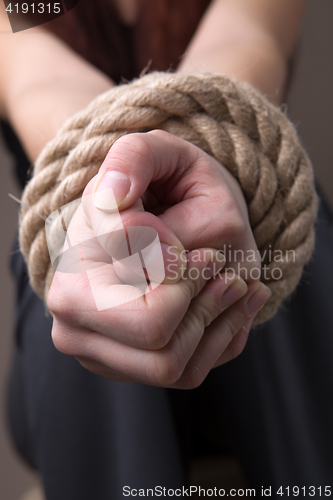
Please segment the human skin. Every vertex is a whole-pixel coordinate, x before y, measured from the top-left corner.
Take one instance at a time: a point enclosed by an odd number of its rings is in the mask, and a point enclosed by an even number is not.
[[[111,328],[107,335],[103,328],[103,314],[96,315],[93,327],[83,321],[79,304],[81,299],[91,313],[96,310],[92,298],[88,304],[85,297],[75,290],[75,280],[64,288],[61,284],[63,277],[57,272],[50,291],[49,306],[54,315],[53,339],[57,348],[78,358],[82,364],[92,371],[116,380],[135,380],[150,384],[188,388],[198,386],[212,367],[231,359],[240,353],[245,345],[252,316],[246,309],[246,301],[261,288],[261,307],[270,294],[259,282],[249,280],[245,283],[238,279],[236,283],[239,290],[226,310],[222,310],[220,301],[227,288],[221,279],[192,283],[188,280],[187,299],[171,332],[167,325],[149,324],[153,339],[147,344],[129,345],[126,338],[113,339]],[[2,34],[0,41],[0,64],[3,76],[0,83],[0,110],[2,117],[11,121],[31,160],[35,159],[47,141],[52,138],[65,120],[114,83],[81,58],[54,36],[40,29],[31,29],[28,33]],[[179,67],[181,72],[198,71],[225,73],[240,80],[247,81],[263,92],[272,102],[278,103],[283,93],[287,63],[295,42],[303,0],[215,0],[202,21]],[[202,171],[198,171],[198,184],[205,187],[207,196],[202,196],[200,189],[187,206],[187,220],[196,221],[194,225],[186,224],[182,212],[184,200],[180,197],[170,211],[157,216],[159,228],[181,241],[186,249],[209,247],[218,250],[227,239],[220,226],[220,220],[228,220],[229,242],[246,247],[254,244],[242,194],[237,183],[221,164],[216,170],[216,161],[197,151],[202,163]],[[146,151],[153,147],[155,159],[159,157],[164,141],[152,141],[152,133],[148,139],[135,135],[121,140],[113,147],[101,168],[101,172],[114,167],[115,151],[119,158],[126,158],[127,152],[145,143]],[[120,207],[123,215],[143,192],[144,181],[140,183],[144,169],[143,162],[131,175],[131,184],[136,188]],[[198,226],[210,216],[212,208],[207,201],[211,194],[215,200],[214,219],[202,239]],[[179,148],[188,160],[185,170],[189,170],[192,148],[183,144]],[[128,324],[126,316],[122,315],[122,326],[125,333],[131,327],[135,339],[137,325]],[[1,4],[0,21],[3,30],[9,27]],[[144,217],[139,209],[130,221],[135,224]],[[116,345],[118,349],[117,359],[100,356],[112,352]],[[117,171],[127,171],[126,161],[117,166]],[[172,287],[176,295],[178,283],[161,287]],[[153,164],[150,171],[158,171],[160,164]],[[227,192],[230,203],[226,206],[223,201]],[[142,374],[142,366],[154,366]],[[177,167],[177,158],[169,163]],[[174,314],[170,308],[169,319]],[[149,182],[155,182],[152,174]],[[169,173],[168,180],[175,178]],[[209,265],[202,260],[201,266]]]

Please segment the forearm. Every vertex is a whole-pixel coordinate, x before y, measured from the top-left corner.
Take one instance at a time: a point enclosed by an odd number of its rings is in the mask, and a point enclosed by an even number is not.
[[[304,0],[215,0],[209,8],[183,58],[178,70],[182,72],[198,71],[222,73],[242,81],[247,81],[260,91],[271,101],[277,104],[282,101],[287,75],[288,61],[294,49],[298,34]]]
[[[232,46],[228,45],[211,50],[207,53],[203,52],[191,57],[190,53],[184,59],[178,70],[182,72],[200,71],[201,72],[215,72],[227,75],[240,81],[246,81],[262,92],[270,101],[276,104],[280,103],[283,96],[287,73],[287,61],[276,48],[273,44],[264,46],[260,43],[254,41],[250,43],[235,42]]]
[[[12,33],[2,5],[0,5],[0,29],[7,32],[2,34],[0,41],[0,64],[2,76],[0,86],[0,111],[2,118],[10,121],[21,141],[30,159],[34,161],[46,143],[53,137],[64,122],[73,114],[86,106],[92,99],[112,86],[113,82],[102,73],[84,60],[53,35],[41,29],[36,28],[20,33]]]

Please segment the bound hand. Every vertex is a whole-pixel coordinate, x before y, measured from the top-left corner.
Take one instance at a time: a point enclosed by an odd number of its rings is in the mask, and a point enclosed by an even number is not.
[[[270,296],[270,291],[256,279],[252,279],[250,272],[261,267],[247,216],[246,205],[237,182],[219,163],[191,144],[161,131],[154,131],[146,134],[132,134],[119,139],[111,149],[97,176],[87,185],[82,203],[72,219],[68,233],[73,248],[81,248],[81,254],[72,254],[72,265],[84,263],[84,273],[56,272],[48,298],[48,306],[54,315],[53,340],[58,350],[76,357],[89,370],[115,380],[140,382],[156,385],[189,388],[199,385],[212,368],[237,356],[243,348],[254,316]],[[164,260],[165,276],[158,276],[158,270],[146,263],[124,265],[125,243],[133,243],[133,237],[138,243],[140,252],[145,246],[156,253],[159,247]],[[241,278],[236,273],[239,263],[236,259],[222,258],[219,249],[241,250],[237,255],[244,255],[251,251],[256,258],[242,261]],[[133,228],[152,228],[159,237],[159,241],[140,241],[139,233],[131,232]],[[225,264],[227,270],[219,273]],[[106,194],[112,189],[113,197]]]

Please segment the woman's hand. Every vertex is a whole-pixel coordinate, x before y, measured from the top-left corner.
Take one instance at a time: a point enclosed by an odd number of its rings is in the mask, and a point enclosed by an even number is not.
[[[252,270],[261,267],[247,216],[246,206],[237,182],[220,164],[194,146],[165,132],[155,131],[145,134],[131,134],[117,141],[111,149],[99,173],[87,186],[80,206],[72,219],[68,232],[73,251],[67,251],[72,269],[83,262],[83,273],[56,272],[48,298],[48,306],[54,315],[53,340],[59,351],[75,356],[88,370],[118,381],[137,381],[151,385],[191,388],[200,384],[212,368],[237,356],[244,347],[250,327],[256,313],[271,295],[269,289],[250,276]],[[145,228],[152,228],[159,237],[160,245],[152,244],[154,260],[158,262],[158,251],[160,247],[164,258],[165,276],[158,280],[158,274],[150,264],[131,263],[131,252],[126,254],[129,245],[139,251],[150,245],[153,239],[141,238]],[[225,247],[246,252],[253,250],[258,260],[242,262],[244,282],[235,271],[239,262],[223,258],[219,250]],[[140,200],[143,195],[145,207],[158,215],[144,211]],[[61,262],[63,271],[67,263]],[[141,229],[134,233],[132,227]],[[111,189],[115,197],[109,195]]]
[[[101,167],[95,183],[95,188],[112,188],[118,203],[118,208],[122,212],[142,198],[145,210],[153,213],[164,223],[164,227],[170,227],[187,252],[202,247],[212,247],[225,253],[227,267],[233,270],[247,282],[260,279],[261,264],[259,255],[248,218],[247,206],[238,182],[223,165],[190,143],[160,130],[156,130],[146,133],[130,134],[122,137],[112,146]],[[102,196],[100,201],[95,200],[95,205],[105,212],[114,208],[112,199],[105,203]],[[147,223],[148,227],[153,219],[146,213]]]

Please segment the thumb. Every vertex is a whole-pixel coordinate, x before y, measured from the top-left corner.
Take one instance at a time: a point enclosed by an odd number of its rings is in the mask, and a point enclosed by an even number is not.
[[[93,187],[94,205],[101,210],[110,211],[115,209],[124,210],[132,205],[143,196],[151,182],[162,181],[160,195],[169,194],[183,174],[197,159],[198,152],[196,147],[166,132],[158,130],[145,133],[135,133],[126,135],[117,140],[109,151],[100,169]],[[110,199],[103,191],[107,188],[113,188],[114,200]],[[177,202],[182,200],[183,193],[177,188]]]
[[[100,204],[96,202],[97,193],[92,192],[96,183],[96,178],[91,179],[83,193],[82,202],[86,223],[91,228],[103,250],[112,257],[113,267],[119,278],[123,281],[133,284],[141,281],[146,282],[147,274],[150,282],[159,283],[169,283],[176,282],[180,279],[186,268],[186,253],[181,242],[165,222],[149,212],[145,212],[140,199],[136,200],[131,206],[120,211],[115,200],[115,177],[105,174],[103,183],[98,188],[99,202],[102,198],[108,206],[108,210],[99,208]],[[120,188],[121,190],[123,181],[120,177]]]

